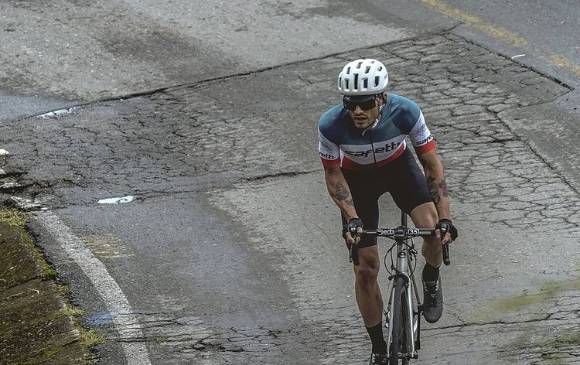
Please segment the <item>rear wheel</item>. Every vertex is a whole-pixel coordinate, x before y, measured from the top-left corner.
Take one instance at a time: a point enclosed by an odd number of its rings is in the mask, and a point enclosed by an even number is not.
[[[396,277],[394,284],[394,294],[392,306],[392,314],[393,318],[391,339],[389,365],[400,364],[408,364],[409,360],[407,358],[399,359],[399,354],[407,352],[406,334],[407,328],[406,306],[407,306],[405,286],[404,278],[400,277]]]

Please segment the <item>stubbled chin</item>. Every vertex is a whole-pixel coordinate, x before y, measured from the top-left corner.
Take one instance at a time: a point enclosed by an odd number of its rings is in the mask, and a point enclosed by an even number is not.
[[[355,127],[360,128],[366,128],[367,124],[368,124],[366,120],[360,121],[354,120],[354,123]]]

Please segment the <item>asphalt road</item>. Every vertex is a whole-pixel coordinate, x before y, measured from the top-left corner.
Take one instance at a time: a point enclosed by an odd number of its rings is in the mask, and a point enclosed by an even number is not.
[[[0,112],[2,147],[10,152],[9,162],[23,188],[2,191],[37,200],[57,215],[104,266],[131,306],[112,312],[106,288],[96,288],[83,265],[67,255],[52,228],[40,216],[32,227],[63,280],[71,285],[76,303],[87,309],[86,324],[99,329],[110,341],[97,349],[103,363],[136,362],[127,355],[127,344],[142,345],[151,363],[284,363],[307,364],[364,362],[369,348],[352,294],[352,274],[339,238],[337,212],[325,192],[315,146],[315,122],[324,109],[338,101],[333,82],[342,64],[359,55],[381,58],[390,69],[393,91],[418,99],[437,138],[449,177],[456,220],[464,233],[452,253],[453,265],[444,271],[447,311],[438,325],[426,327],[421,358],[426,363],[488,363],[573,362],[578,355],[576,342],[578,318],[577,244],[579,231],[578,191],[580,171],[569,154],[574,152],[578,118],[576,108],[578,3],[514,2],[487,3],[426,1],[385,3],[317,2],[172,2],[161,4],[152,1],[96,2],[70,1],[26,3],[6,0],[0,4]],[[397,214],[388,198],[383,201],[383,224],[394,224]],[[134,196],[135,201],[116,205],[98,204],[100,199]],[[34,115],[77,105],[66,114],[38,117]]]

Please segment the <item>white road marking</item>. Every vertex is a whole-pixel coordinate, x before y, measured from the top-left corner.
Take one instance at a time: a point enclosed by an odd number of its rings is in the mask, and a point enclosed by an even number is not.
[[[79,238],[75,236],[71,229],[67,226],[51,211],[34,213],[36,219],[54,238],[71,259],[78,265],[97,290],[111,315],[114,325],[118,332],[128,365],[151,365],[147,349],[144,343],[134,342],[144,338],[141,326],[128,301],[118,284],[109,274],[104,264],[94,256]]]
[[[515,55],[511,57],[512,60],[518,58],[527,56],[524,54],[518,54],[520,55]]]
[[[102,199],[97,202],[100,204],[115,204],[128,203],[133,201],[135,197],[133,196],[126,196],[124,197],[120,197],[112,198]]]

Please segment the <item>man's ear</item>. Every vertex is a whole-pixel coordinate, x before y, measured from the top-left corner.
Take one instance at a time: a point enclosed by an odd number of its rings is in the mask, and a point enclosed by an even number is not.
[[[386,94],[383,94],[382,97],[379,97],[377,98],[378,102],[378,106],[380,107],[384,105],[385,103],[386,105]]]

